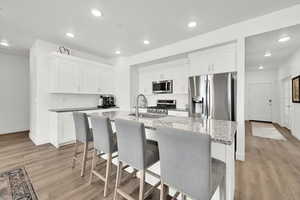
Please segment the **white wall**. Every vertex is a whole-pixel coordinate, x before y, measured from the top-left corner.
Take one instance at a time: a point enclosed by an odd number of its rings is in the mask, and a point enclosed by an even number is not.
[[[278,75],[279,81],[280,81],[285,78],[288,77],[291,79],[291,77],[294,77],[300,75],[300,49],[298,49],[298,50],[294,52],[292,56],[283,63],[279,69]],[[292,103],[291,110],[291,130],[292,134],[300,140],[300,103]],[[284,112],[283,108],[281,106],[281,112]]]
[[[48,131],[49,129],[49,113],[48,109],[53,108],[88,107],[92,107],[97,106],[97,100],[99,99],[99,95],[91,95],[77,94],[79,95],[71,94],[48,94],[49,84],[49,60],[48,60],[50,53],[57,51],[59,45],[39,40],[38,39],[30,50],[30,102],[31,106],[30,113],[30,137],[33,142],[38,145],[50,142],[49,141]],[[110,63],[102,58],[79,51],[71,49],[71,55],[79,57],[104,63]]]
[[[245,37],[270,31],[298,24],[300,23],[300,4],[292,7],[278,11],[259,17],[235,24],[207,33],[185,40],[180,41],[163,47],[132,56],[128,58],[122,58],[122,63],[118,62],[118,70],[116,75],[121,79],[116,81],[116,86],[120,86],[124,89],[119,91],[118,96],[127,102],[121,106],[121,109],[130,109],[130,98],[132,94],[130,90],[130,66],[148,62],[189,52],[232,41],[237,41],[237,67],[238,75],[237,80],[238,88],[237,111],[238,109],[237,117],[238,121],[237,148],[237,158],[241,160],[245,160],[245,111],[244,113],[245,105]],[[121,83],[125,83],[126,87],[121,84]]]
[[[280,99],[279,94],[278,71],[276,67],[275,69],[271,70],[257,70],[247,71],[246,74],[246,91],[247,91],[248,91],[249,85],[252,83],[272,83],[271,87],[272,87],[271,91],[272,99],[272,122],[274,122],[279,123],[280,119]],[[246,103],[245,111],[246,115],[245,119],[249,121],[249,101],[253,101],[253,99],[249,99],[246,92],[245,95]]]
[[[0,134],[16,132],[20,131],[29,130],[29,57],[27,56],[9,55],[11,54],[0,53]]]

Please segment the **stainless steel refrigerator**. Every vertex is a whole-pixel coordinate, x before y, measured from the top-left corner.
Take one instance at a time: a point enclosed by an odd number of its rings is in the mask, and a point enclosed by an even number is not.
[[[236,73],[219,73],[221,74],[216,74],[196,76],[189,77],[189,112],[190,116],[221,120],[227,120],[236,121]]]

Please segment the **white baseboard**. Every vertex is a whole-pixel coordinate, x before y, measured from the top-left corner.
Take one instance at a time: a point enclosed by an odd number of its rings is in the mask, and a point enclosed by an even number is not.
[[[236,160],[243,161],[245,161],[245,154],[241,154],[237,152],[236,153]]]
[[[37,146],[40,145],[47,144],[50,142],[48,141],[40,141],[38,140],[30,134],[29,133],[29,137],[33,143]]]

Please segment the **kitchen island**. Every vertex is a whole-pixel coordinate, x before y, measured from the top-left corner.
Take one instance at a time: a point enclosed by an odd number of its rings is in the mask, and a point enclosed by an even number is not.
[[[117,118],[129,120],[139,121],[145,124],[146,131],[146,135],[147,139],[157,140],[156,137],[156,131],[157,127],[166,127],[197,132],[200,134],[210,134],[212,141],[211,149],[212,157],[219,159],[226,163],[226,192],[227,200],[234,200],[235,172],[234,164],[235,160],[235,136],[237,128],[236,122],[208,119],[208,120],[199,118],[187,117],[163,116],[156,116],[144,115],[143,117],[137,118],[130,112],[122,111],[100,112],[92,112],[88,112],[89,116],[92,115],[97,115],[109,117],[114,127],[114,120]],[[157,174],[160,174],[160,167],[158,162],[149,169],[150,170]],[[150,175],[146,175],[146,181],[151,184],[154,185],[158,180]],[[219,199],[219,194],[220,193],[216,192],[212,199],[215,200]],[[170,193],[174,194],[174,190],[170,189]]]

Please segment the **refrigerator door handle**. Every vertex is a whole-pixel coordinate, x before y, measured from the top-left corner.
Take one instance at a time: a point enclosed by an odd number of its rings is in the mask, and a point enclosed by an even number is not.
[[[228,79],[227,82],[227,92],[228,100],[227,98],[228,103],[227,101],[228,105],[228,118],[231,122],[232,118],[232,85],[231,81],[232,79],[232,75],[233,74],[229,73],[227,79]]]
[[[201,104],[202,108],[201,107],[202,110],[202,116],[204,113],[204,98],[202,96],[202,106]]]
[[[209,76],[207,79],[207,115],[206,113],[208,119],[209,118],[211,117],[211,83],[209,79]]]

